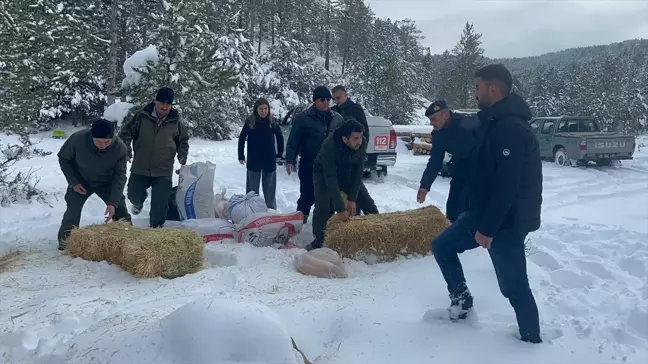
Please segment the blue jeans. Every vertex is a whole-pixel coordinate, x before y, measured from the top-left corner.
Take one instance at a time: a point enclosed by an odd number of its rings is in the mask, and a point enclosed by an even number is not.
[[[495,271],[501,293],[508,299],[514,310],[522,338],[538,338],[540,334],[538,309],[533,295],[530,288],[526,269],[525,242],[526,234],[515,230],[505,229],[498,232],[492,242],[491,247],[488,251]],[[474,237],[475,233],[469,212],[467,212],[460,215],[456,221],[436,238],[432,242],[432,251],[447,284],[448,290],[451,296],[459,296],[467,290],[466,280],[458,254],[471,249],[479,247]]]

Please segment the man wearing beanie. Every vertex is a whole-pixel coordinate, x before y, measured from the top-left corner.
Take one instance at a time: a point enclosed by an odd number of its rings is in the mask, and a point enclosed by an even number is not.
[[[297,202],[297,211],[301,211],[304,215],[304,224],[308,219],[311,209],[315,201],[313,179],[313,163],[325,138],[334,132],[345,121],[341,115],[331,110],[330,105],[332,96],[330,90],[324,86],[320,86],[313,89],[312,105],[295,117],[286,146],[286,168],[288,175],[293,172],[299,155],[298,175],[300,182],[300,196]]]
[[[126,146],[119,138],[115,137],[114,123],[103,119],[93,122],[91,129],[78,131],[71,135],[65,142],[58,153],[60,168],[68,183],[68,187],[65,196],[66,208],[58,234],[59,250],[64,250],[66,246],[66,240],[73,228],[79,226],[83,207],[87,199],[93,194],[97,194],[107,205],[105,212],[105,221],[123,219],[130,222],[131,218],[128,212],[123,191],[126,181],[126,172],[128,157],[128,151]]]
[[[128,181],[127,194],[132,205],[132,213],[136,215],[140,213],[147,197],[147,188],[151,188],[150,226],[154,228],[162,227],[166,221],[169,200],[172,190],[172,178],[176,156],[181,166],[186,163],[189,149],[188,136],[185,126],[181,121],[178,111],[173,108],[174,91],[167,87],[158,90],[155,101],[147,105],[133,116],[131,120],[123,127],[119,135],[128,148],[128,157],[132,158],[131,173]]]

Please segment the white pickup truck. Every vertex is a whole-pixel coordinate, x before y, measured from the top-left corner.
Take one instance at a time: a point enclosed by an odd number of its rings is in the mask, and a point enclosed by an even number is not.
[[[370,137],[368,142],[367,153],[365,160],[365,175],[375,171],[378,176],[383,176],[387,175],[388,168],[395,165],[397,158],[397,154],[396,150],[397,144],[397,136],[391,121],[382,117],[371,115],[365,108],[369,130]],[[280,126],[284,135],[284,142],[287,143],[294,117],[311,105],[306,104],[297,106],[291,109],[281,121]]]

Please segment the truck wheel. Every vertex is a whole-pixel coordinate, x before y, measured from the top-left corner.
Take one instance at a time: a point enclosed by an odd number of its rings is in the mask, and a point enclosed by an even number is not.
[[[569,166],[571,165],[571,161],[568,156],[566,150],[563,148],[558,148],[554,153],[554,162],[559,165],[564,166]]]

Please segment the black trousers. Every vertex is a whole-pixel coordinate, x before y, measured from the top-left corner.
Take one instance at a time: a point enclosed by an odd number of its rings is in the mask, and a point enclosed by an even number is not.
[[[509,301],[515,313],[521,337],[532,340],[540,337],[539,315],[536,303],[528,281],[526,264],[525,245],[526,234],[515,230],[505,229],[498,232],[492,242],[491,247],[488,251],[494,268],[500,291]],[[470,213],[466,212],[460,215],[456,221],[436,238],[432,242],[432,252],[440,268],[448,289],[449,294],[454,297],[459,297],[468,290],[462,266],[458,254],[479,247],[475,239],[474,224],[471,220]]]
[[[315,194],[313,178],[313,162],[300,160],[298,168],[298,175],[300,182],[300,196],[297,202],[297,211],[304,213],[304,221],[306,221],[311,211],[311,209],[315,203]]]
[[[128,198],[133,205],[141,208],[147,197],[147,188],[152,188],[151,195],[150,227],[156,228],[165,225],[169,202],[172,191],[172,176],[154,177],[139,175],[131,173],[128,181],[127,192]]]
[[[101,198],[105,203],[110,195],[110,186],[93,188],[86,188],[87,192],[84,196],[74,191],[72,187],[68,187],[64,198],[66,203],[66,210],[64,214],[58,234],[59,248],[65,248],[65,241],[74,227],[78,227],[80,222],[83,207],[88,198],[94,194]],[[115,208],[115,213],[112,219],[114,221],[123,219],[127,221],[132,220],[126,206],[125,199],[123,195]]]
[[[455,222],[462,213],[468,210],[469,193],[467,181],[457,179],[453,178],[450,183],[450,188],[448,198],[446,204],[446,216],[450,222]]]

